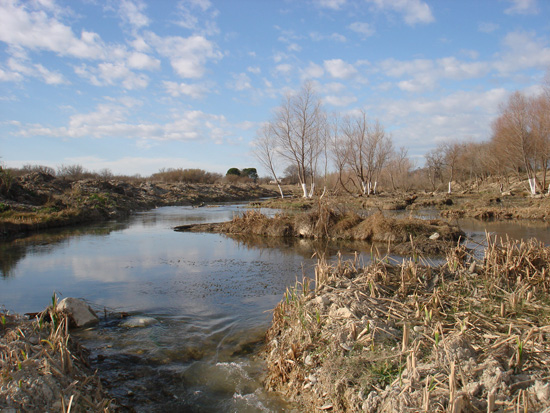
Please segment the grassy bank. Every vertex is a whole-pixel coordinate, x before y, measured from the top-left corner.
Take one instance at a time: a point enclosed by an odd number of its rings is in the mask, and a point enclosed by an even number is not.
[[[550,287],[550,248],[535,241],[504,242],[488,239],[483,260],[476,262],[462,246],[448,250],[446,263],[437,267],[425,266],[411,260],[393,264],[382,258],[364,267],[356,261],[328,263],[321,259],[316,268],[315,288],[307,280],[288,290],[284,299],[274,310],[273,323],[267,334],[265,354],[269,370],[265,383],[266,388],[281,392],[301,405],[303,411],[366,411],[370,412],[445,411],[541,411],[550,404],[550,302],[548,298]]]

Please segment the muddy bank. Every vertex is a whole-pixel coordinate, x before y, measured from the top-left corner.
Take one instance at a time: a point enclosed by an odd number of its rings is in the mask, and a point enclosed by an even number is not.
[[[0,237],[7,237],[43,229],[125,217],[135,211],[142,211],[160,206],[179,205],[203,206],[207,203],[248,200],[275,195],[275,191],[253,184],[232,185],[220,184],[187,184],[183,183],[171,184],[144,182],[129,183],[124,181],[88,179],[73,181],[42,173],[35,172],[15,179],[8,190],[0,194]]]
[[[126,410],[110,397],[96,374],[90,367],[87,350],[71,337],[68,331],[68,320],[66,316],[49,308],[39,319],[28,320],[18,315],[0,313],[0,408],[1,412],[36,411],[96,411],[109,412]]]
[[[400,192],[383,192],[375,195],[365,196],[342,195],[324,197],[323,202],[332,209],[339,210],[352,210],[356,212],[367,210],[371,211],[375,210],[398,211],[408,210],[433,209],[440,211],[441,216],[445,218],[474,218],[482,220],[535,220],[550,221],[550,197],[546,194],[540,194],[533,196],[517,187],[514,191],[500,192],[496,186],[489,186],[476,190],[463,188],[452,193],[419,191],[406,193]],[[277,198],[251,203],[252,207],[268,207],[286,210],[308,210],[315,209],[319,203],[319,199],[305,199],[295,195],[283,199]]]
[[[270,218],[256,211],[252,210],[234,217],[232,221],[222,223],[189,225],[176,227],[175,231],[213,232],[243,235],[258,235],[268,237],[291,237],[298,238],[364,241],[375,243],[382,243],[390,247],[392,253],[403,254],[409,254],[420,253],[432,255],[443,254],[450,246],[454,246],[464,235],[460,229],[442,220],[423,220],[411,218],[400,219],[384,217],[383,213],[376,213],[364,218],[353,212],[340,213],[327,208],[322,208],[315,211],[291,216],[283,214]]]
[[[301,411],[370,412],[438,411],[468,412],[477,411],[520,411],[541,412],[550,406],[550,306],[547,296],[550,286],[549,269],[550,249],[535,241],[499,244],[489,239],[484,259],[476,263],[461,246],[448,251],[446,263],[438,267],[423,267],[412,261],[391,265],[383,259],[362,268],[357,262],[337,262],[331,265],[321,260],[316,269],[316,288],[306,281],[288,289],[284,299],[274,310],[273,323],[266,336],[265,356],[269,371],[264,383],[267,389],[280,392],[301,406]]]

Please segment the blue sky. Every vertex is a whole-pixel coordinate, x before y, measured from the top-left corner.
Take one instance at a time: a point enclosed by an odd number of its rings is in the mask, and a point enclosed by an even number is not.
[[[396,147],[405,146],[420,166],[423,155],[441,141],[490,139],[491,123],[509,94],[516,90],[536,95],[550,66],[550,2],[546,0],[207,0],[26,0],[0,0],[0,162],[6,166],[79,164],[90,170],[110,169],[114,173],[148,176],[162,168],[199,168],[222,173],[231,167],[258,167],[251,153],[251,143],[262,122],[268,121],[286,92],[298,89],[304,81],[313,81],[328,111],[346,115],[364,109],[371,120],[379,120],[392,135]]]

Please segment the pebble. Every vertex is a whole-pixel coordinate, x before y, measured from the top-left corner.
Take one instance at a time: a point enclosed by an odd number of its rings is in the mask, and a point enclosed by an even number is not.
[[[414,326],[413,329],[413,331],[417,333],[421,333],[424,332],[424,328],[421,326]]]

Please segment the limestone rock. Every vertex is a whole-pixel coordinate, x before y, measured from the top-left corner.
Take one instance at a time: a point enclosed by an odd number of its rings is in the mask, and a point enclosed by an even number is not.
[[[86,327],[99,323],[99,318],[90,306],[83,300],[71,297],[67,297],[57,304],[56,310],[69,315],[72,325],[76,327]]]

